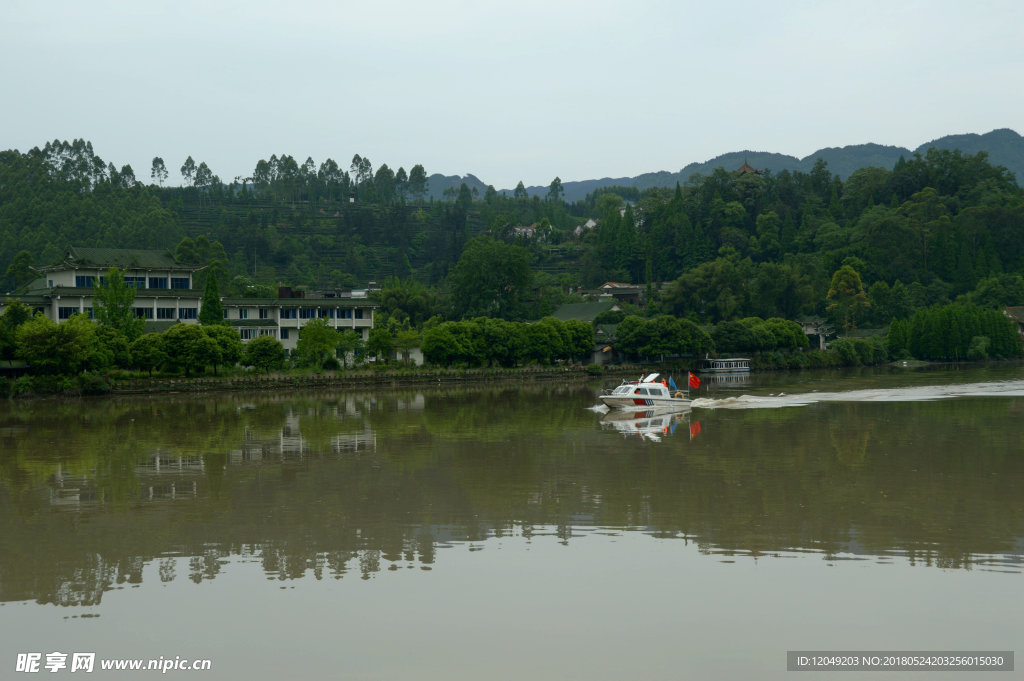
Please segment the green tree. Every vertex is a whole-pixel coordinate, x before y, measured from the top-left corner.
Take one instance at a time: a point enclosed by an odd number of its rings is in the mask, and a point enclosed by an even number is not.
[[[480,236],[469,241],[450,276],[452,297],[457,313],[463,316],[490,316],[511,319],[519,315],[522,297],[528,288],[531,280],[531,272],[529,267],[530,253],[523,247],[498,242],[486,236]]]
[[[199,327],[203,333],[196,339],[192,349],[192,357],[193,365],[202,370],[211,365],[214,366],[214,371],[215,375],[219,364],[223,363],[222,359],[220,346],[216,340],[205,333],[206,329]]]
[[[209,188],[213,182],[215,176],[205,162],[201,162],[195,170],[194,185],[199,188]]]
[[[856,327],[856,323],[862,315],[870,306],[859,274],[851,265],[844,265],[833,275],[827,298],[830,302],[827,309],[833,312],[836,320],[847,332]]]
[[[196,163],[189,155],[180,169],[181,174],[186,183],[194,186],[194,179],[196,171]]]
[[[474,353],[471,347],[471,340],[465,332],[461,322],[445,322],[424,332],[421,348],[424,354],[426,361],[444,366],[449,366],[458,362],[473,363]]]
[[[207,276],[201,301],[201,308],[199,314],[199,322],[203,325],[225,325],[224,312],[221,304],[218,286],[216,276],[212,271]]]
[[[1024,305],[1024,277],[1018,274],[1001,274],[980,280],[974,290],[966,295],[966,300],[984,307],[995,308]]]
[[[409,192],[417,201],[422,202],[428,190],[428,179],[424,167],[420,164],[415,164],[409,172],[408,183],[408,188]]]
[[[215,376],[217,373],[218,363],[230,368],[240,361],[244,348],[239,332],[230,326],[222,324],[202,327],[205,334],[217,343],[218,351],[217,360],[213,362]]]
[[[72,375],[86,368],[93,354],[96,341],[96,327],[85,315],[73,315],[67,320],[58,324],[42,314],[38,314],[31,319],[18,326],[16,332],[16,355],[29,363],[34,373]]]
[[[647,333],[648,329],[645,325],[645,320],[637,315],[628,315],[616,325],[614,336],[617,340],[616,349],[619,353],[627,357],[639,357],[641,353],[641,348],[647,345]]]
[[[336,349],[337,355],[341,358],[343,368],[347,368],[350,360],[354,363],[362,356],[365,349],[365,345],[360,333],[350,328],[339,333],[337,338]]]
[[[538,322],[526,325],[523,332],[525,344],[523,353],[524,359],[546,365],[550,364],[555,359],[563,354],[565,350],[565,346],[559,330],[554,324]]]
[[[406,322],[415,327],[419,327],[434,314],[437,306],[436,297],[427,287],[412,278],[400,279],[396,277],[389,277],[384,282],[380,296],[381,311],[386,313],[388,319],[395,319],[401,322]]]
[[[908,324],[906,320],[901,318],[894,318],[890,324],[888,333],[886,338],[887,348],[889,355],[894,358],[901,358],[905,356],[907,352],[908,340]]]
[[[190,376],[193,369],[204,367],[208,348],[205,341],[210,339],[203,332],[201,327],[194,324],[176,323],[163,333],[164,350],[168,356],[168,363],[183,370],[186,376]]]
[[[151,172],[151,176],[152,180],[162,186],[164,182],[168,177],[168,172],[165,163],[161,157],[154,157],[152,161]]]
[[[96,328],[94,352],[91,359],[89,368],[95,370],[104,369],[113,366],[124,369],[132,367],[132,358],[130,350],[130,342],[122,332],[112,327],[100,325]]]
[[[131,343],[130,350],[134,367],[148,372],[151,377],[153,370],[163,365],[168,360],[168,356],[164,349],[163,337],[159,334],[149,333],[141,336]]]
[[[375,327],[369,331],[369,335],[366,346],[367,353],[376,357],[377,361],[383,363],[387,363],[392,349],[394,339],[386,329],[381,327]]]
[[[407,364],[409,363],[411,350],[419,346],[421,341],[420,334],[414,329],[407,329],[398,332],[394,337],[393,346],[394,350],[402,359]]]
[[[36,272],[32,269],[33,259],[29,251],[25,250],[20,250],[14,257],[12,263],[8,267],[5,274],[14,284],[17,289],[30,282],[38,276]]]
[[[18,328],[32,317],[31,309],[26,305],[18,301],[9,301],[3,313],[0,317],[0,359],[7,360],[12,360],[16,358],[16,332]]]
[[[688,319],[682,319],[679,326],[680,342],[678,351],[682,354],[697,354],[715,352],[715,346],[711,336],[705,331]]]
[[[280,341],[270,336],[259,336],[246,343],[241,362],[247,366],[252,366],[269,374],[271,370],[278,370],[284,365],[285,357],[285,351]]]
[[[722,321],[712,329],[711,335],[715,348],[720,352],[732,353],[753,351],[758,349],[758,339],[748,326],[739,321]]]
[[[564,194],[564,190],[560,178],[556,176],[549,186],[549,190],[547,196],[547,200],[558,203],[562,201]]]
[[[124,335],[129,343],[133,341],[141,335],[145,326],[145,319],[136,316],[133,304],[136,296],[136,288],[125,284],[123,272],[114,266],[107,271],[103,281],[95,283],[93,296],[94,304],[94,316],[100,325],[110,327],[119,331]]]
[[[570,319],[565,322],[565,327],[568,337],[567,354],[570,359],[577,360],[586,360],[594,350],[594,326],[590,323],[575,319]]]
[[[331,359],[335,359],[339,340],[337,331],[331,327],[326,319],[319,318],[311,320],[300,329],[295,355],[295,362],[301,366],[323,369]]]

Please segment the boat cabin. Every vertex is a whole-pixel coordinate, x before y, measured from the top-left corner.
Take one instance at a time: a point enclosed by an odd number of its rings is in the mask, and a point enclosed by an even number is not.
[[[671,397],[669,389],[663,382],[658,382],[659,373],[652,373],[635,382],[624,383],[613,390],[611,395],[616,396],[636,395],[662,397],[666,398]]]
[[[623,384],[614,389],[611,395],[616,396],[638,395],[645,396],[670,397],[669,389],[661,384]]]

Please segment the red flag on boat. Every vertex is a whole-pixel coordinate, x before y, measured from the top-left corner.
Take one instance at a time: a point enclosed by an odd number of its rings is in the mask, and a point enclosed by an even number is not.
[[[696,389],[700,387],[700,379],[696,375],[689,371],[688,378],[689,386]]]
[[[690,440],[694,439],[701,431],[701,424],[699,421],[690,425]]]

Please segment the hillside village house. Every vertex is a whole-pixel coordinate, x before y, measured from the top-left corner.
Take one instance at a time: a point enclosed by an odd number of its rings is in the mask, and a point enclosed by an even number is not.
[[[180,264],[168,251],[150,250],[70,247],[58,264],[36,268],[41,275],[24,294],[7,298],[19,301],[59,322],[75,314],[93,315],[93,286],[98,281],[102,282],[108,269],[115,266],[123,271],[126,283],[137,288],[134,306],[136,315],[146,320],[146,332],[162,331],[175,323],[198,323],[202,291],[194,287],[195,275],[202,267]],[[288,353],[296,348],[300,328],[313,319],[326,319],[331,326],[340,330],[351,329],[359,331],[365,341],[373,325],[375,304],[365,298],[365,292],[344,294],[329,292],[314,294],[282,288],[277,298],[220,298],[226,321],[239,332],[244,343],[263,334],[279,339]],[[0,313],[6,304],[4,299],[0,304]]]

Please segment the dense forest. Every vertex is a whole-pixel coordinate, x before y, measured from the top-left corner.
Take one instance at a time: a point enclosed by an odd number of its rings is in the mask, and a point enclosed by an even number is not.
[[[85,140],[51,142],[27,152],[0,151],[0,270],[4,291],[15,291],[35,278],[29,265],[55,262],[68,245],[164,248],[218,273],[224,295],[254,295],[282,284],[320,289],[391,282],[392,293],[382,310],[405,321],[490,316],[513,320],[539,319],[583,289],[614,279],[647,287],[647,314],[665,313],[703,324],[754,317],[793,319],[806,316],[828,317],[837,328],[885,327],[894,318],[909,319],[916,309],[958,301],[993,307],[1024,302],[1024,195],[1010,171],[991,164],[984,152],[971,155],[936,148],[901,159],[891,168],[863,167],[842,180],[820,159],[809,172],[741,172],[720,168],[670,188],[607,187],[593,191],[584,201],[566,202],[559,177],[552,181],[545,197],[530,196],[521,185],[508,197],[494,189],[448,188],[440,201],[429,198],[429,177],[422,165],[394,170],[356,154],[347,170],[331,158],[319,163],[283,155],[255,162],[252,176],[223,182],[205,163],[186,158],[180,169],[182,186],[166,186],[170,173],[164,161],[155,157],[146,182],[130,167],[104,162]],[[592,218],[598,227],[582,228]]]

